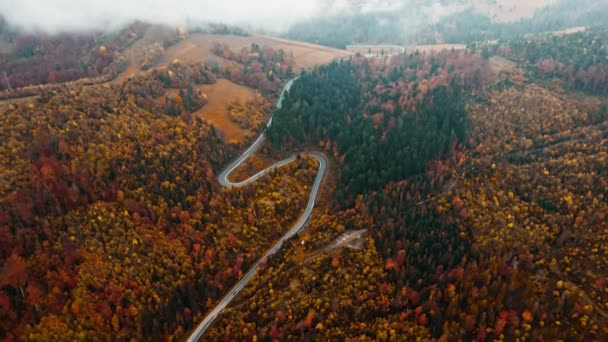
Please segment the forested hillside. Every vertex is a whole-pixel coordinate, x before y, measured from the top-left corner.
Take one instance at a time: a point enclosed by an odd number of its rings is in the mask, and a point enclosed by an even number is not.
[[[555,340],[575,336],[587,341],[607,339],[607,241],[608,117],[606,100],[564,92],[524,78],[520,70],[494,73],[485,57],[472,53],[445,52],[440,54],[398,56],[387,62],[355,58],[301,74],[267,132],[276,149],[297,150],[318,146],[334,158],[340,176],[327,195],[338,200],[329,211],[320,210],[305,232],[286,246],[209,332],[210,339],[334,340],[339,338],[373,340],[423,339],[456,340]],[[343,232],[367,228],[365,249],[328,248]],[[602,56],[599,50],[588,50],[596,59]],[[560,44],[567,44],[572,38],[561,36]]]
[[[200,85],[217,82],[212,70],[200,64],[191,65],[175,61],[169,65],[129,79],[121,84],[109,83],[85,87],[74,84],[39,88],[40,96],[8,104],[2,114],[1,146],[0,233],[2,239],[0,285],[0,335],[2,339],[59,340],[132,339],[142,340],[167,339],[181,335],[206,312],[298,215],[305,200],[303,186],[312,182],[317,166],[314,160],[302,159],[260,181],[263,193],[254,188],[221,190],[214,174],[234,156],[240,146],[225,144],[219,131],[192,114],[207,103],[207,96],[198,90]],[[261,124],[260,119],[246,118],[240,120],[257,129]],[[279,82],[284,73],[277,69],[274,81]],[[242,104],[246,110],[255,104]],[[269,61],[274,67],[280,60]]]
[[[0,78],[0,90],[15,89],[23,86],[71,81],[83,78],[93,78],[112,73],[117,74],[126,68],[126,59],[119,53],[142,36],[147,26],[143,24],[135,24],[113,35],[92,32],[88,34],[66,34],[54,36],[27,34],[5,28],[0,31],[0,42],[4,42],[4,49],[0,50],[0,67],[5,75]]]
[[[494,22],[491,17],[474,10],[470,9],[443,18],[429,27],[423,28],[418,36],[419,40],[427,42],[468,43],[502,39],[513,39],[528,34],[546,33],[580,27],[588,27],[605,25],[604,17],[608,11],[608,4],[602,1],[586,0],[559,0],[537,11],[533,17],[523,19],[513,22]]]
[[[531,36],[510,40],[504,43],[490,44],[484,48],[493,52],[524,64],[533,76],[546,80],[558,79],[565,87],[604,96],[608,95],[608,40],[608,29],[599,27],[571,34],[552,34]]]
[[[359,43],[403,43],[408,37],[403,30],[402,25],[404,24],[398,14],[379,14],[375,15],[353,14],[344,14],[328,17],[315,18],[307,21],[297,23],[291,26],[286,35],[287,38],[344,49],[348,44]]]
[[[527,34],[543,33],[569,29],[574,27],[605,26],[605,17],[608,12],[608,2],[592,0],[558,0],[538,9],[533,16],[505,21],[497,21],[490,13],[485,13],[475,6],[464,6],[467,1],[412,1],[393,11],[351,12],[347,11],[301,21],[292,25],[285,35],[290,38],[344,49],[348,44],[365,43],[371,44],[386,43],[405,45],[484,42],[489,40],[510,39]],[[513,10],[495,1],[490,1],[488,5],[500,7],[498,15]]]
[[[458,52],[445,52],[429,58],[419,54],[395,58],[385,70],[374,70],[369,61],[362,58],[322,67],[309,74],[303,74],[293,87],[285,101],[283,109],[275,112],[273,125],[267,133],[275,146],[280,146],[285,149],[303,143],[319,144],[344,162],[339,188],[352,195],[380,189],[389,181],[395,181],[423,173],[429,160],[441,158],[449,152],[454,142],[465,142],[469,117],[464,108],[464,89],[473,89],[490,76],[489,64],[479,56]]]
[[[0,340],[67,341],[172,341],[185,339],[225,296],[236,296],[205,332],[204,340],[248,341],[375,340],[503,341],[608,340],[608,122],[606,29],[594,28],[573,34],[522,35],[512,39],[470,45],[465,49],[371,57],[324,51],[334,62],[297,72],[294,52],[255,43],[240,36],[222,44],[179,43],[197,62],[187,62],[166,51],[159,42],[142,46],[143,64],[129,64],[138,72],[107,82],[124,59],[120,51],[138,37],[136,24],[108,44],[110,37],[42,38],[2,55],[9,81],[35,86],[4,91],[0,111]],[[228,175],[233,182],[244,180],[291,155],[293,159],[244,187],[222,187],[217,176],[263,132],[258,151]],[[240,140],[228,140],[221,125],[212,126],[202,113],[216,96],[222,119],[244,131]],[[303,229],[291,240],[279,240],[308,210],[309,194],[317,194],[314,210]],[[279,110],[271,110],[283,86],[297,75]],[[303,43],[288,43],[302,55],[321,51]],[[246,101],[231,101],[238,96],[216,89],[237,89]],[[215,57],[203,61],[195,52],[206,49]],[[20,38],[0,26],[15,47]],[[260,266],[255,277],[245,276],[254,264]],[[242,291],[232,287],[242,279],[248,280]]]
[[[177,28],[140,22],[136,22],[121,29],[107,31],[93,30],[86,32],[67,32],[59,34],[33,33],[8,26],[0,15],[0,96],[4,98],[18,96],[31,95],[32,89],[21,89],[17,92],[12,92],[20,88],[30,86],[34,88],[41,84],[52,84],[78,80],[82,83],[93,84],[112,80],[131,65],[136,64],[143,70],[153,67],[161,60],[166,49],[187,38],[188,32],[185,28]],[[233,34],[243,36],[248,34],[241,29],[223,24],[201,24],[191,28],[191,33],[223,34],[228,35]],[[132,46],[140,44],[142,52]],[[142,61],[137,61],[135,57],[141,57]]]

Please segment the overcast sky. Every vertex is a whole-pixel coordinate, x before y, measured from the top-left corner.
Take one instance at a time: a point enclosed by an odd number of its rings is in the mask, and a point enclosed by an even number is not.
[[[179,25],[190,19],[195,21],[216,22],[243,25],[252,25],[273,30],[281,30],[294,20],[312,15],[322,0],[162,0],[0,0],[0,13],[11,25],[30,30],[41,30],[51,32],[80,30],[98,28],[116,27],[137,19],[149,22]]]

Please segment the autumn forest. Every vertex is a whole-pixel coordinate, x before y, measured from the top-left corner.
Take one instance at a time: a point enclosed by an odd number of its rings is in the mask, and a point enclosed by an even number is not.
[[[41,36],[18,34],[0,21],[0,42],[10,42],[11,50],[0,49],[0,274],[0,341],[183,341],[304,213],[321,165],[305,152],[319,153],[328,163],[310,219],[302,230],[268,258],[205,333],[204,340],[217,341],[461,341],[599,341],[608,339],[608,88],[608,30],[598,27],[571,34],[536,34],[427,52],[415,51],[373,57],[256,36],[223,25],[190,32],[135,23],[114,34]],[[296,158],[242,187],[222,187],[218,175],[263,133],[265,138],[257,150],[229,175],[237,183],[292,155]],[[278,109],[282,88],[294,78]],[[314,53],[330,56],[309,63]],[[353,241],[342,238],[355,233],[362,235]]]

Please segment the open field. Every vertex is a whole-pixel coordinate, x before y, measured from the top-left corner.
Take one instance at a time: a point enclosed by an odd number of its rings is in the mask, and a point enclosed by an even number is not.
[[[350,53],[344,50],[340,50],[307,43],[294,41],[267,36],[252,36],[248,37],[227,35],[192,34],[185,40],[169,48],[166,53],[163,62],[167,63],[176,58],[189,62],[198,62],[205,61],[212,55],[211,50],[216,43],[227,44],[233,51],[238,52],[241,48],[250,46],[255,43],[261,46],[269,46],[275,49],[282,49],[287,53],[294,53],[296,71],[302,68],[308,69],[316,65],[328,63],[337,58],[349,55]]]
[[[292,52],[294,54],[296,65],[296,70],[303,68],[308,69],[320,64],[325,64],[330,62],[335,59],[351,55],[351,53],[347,51],[313,44],[273,37],[267,36],[257,36],[256,39],[261,39],[262,44],[266,45],[267,44],[276,49],[281,48],[288,52]]]
[[[194,114],[200,115],[204,120],[212,124],[222,131],[226,142],[231,143],[240,142],[252,132],[242,129],[229,119],[228,108],[231,103],[236,101],[243,103],[247,102],[255,97],[255,90],[245,87],[224,79],[220,79],[214,84],[201,86],[200,88],[208,97],[208,103],[200,110]]]

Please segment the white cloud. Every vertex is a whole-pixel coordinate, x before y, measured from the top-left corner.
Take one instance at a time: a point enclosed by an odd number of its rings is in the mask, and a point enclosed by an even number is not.
[[[170,0],[0,0],[0,14],[12,25],[29,30],[41,30],[49,32],[70,31],[116,27],[137,20],[174,25],[182,24],[188,20],[199,22],[221,22],[231,24],[260,26],[267,29],[276,30],[284,29],[291,22],[315,14],[320,0]]]

